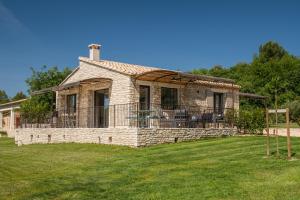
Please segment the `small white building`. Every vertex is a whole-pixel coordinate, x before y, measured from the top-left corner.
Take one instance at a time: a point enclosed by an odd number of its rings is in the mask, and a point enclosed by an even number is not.
[[[21,99],[23,100],[14,101],[2,104],[0,104],[0,131],[8,132],[7,133],[9,137],[14,137],[14,132],[13,130],[20,127],[21,126],[19,109],[22,102],[26,101],[26,99]]]

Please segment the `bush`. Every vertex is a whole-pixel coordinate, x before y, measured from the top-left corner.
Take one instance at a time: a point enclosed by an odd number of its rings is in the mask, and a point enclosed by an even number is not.
[[[290,108],[289,109],[290,115],[290,119],[292,122],[296,122],[299,126],[300,124],[300,101],[298,100],[294,100],[296,101],[293,101],[287,104],[286,107]]]
[[[237,127],[239,132],[241,133],[258,134],[262,134],[265,127],[265,114],[263,110],[258,108],[240,108],[239,111],[228,111],[225,116],[226,119],[228,123],[234,123],[234,127],[235,125]]]
[[[20,112],[22,119],[27,121],[29,123],[38,123],[42,120],[48,115],[50,111],[49,106],[47,103],[40,102],[36,99],[34,98],[32,98],[28,100],[21,104],[20,108]]]

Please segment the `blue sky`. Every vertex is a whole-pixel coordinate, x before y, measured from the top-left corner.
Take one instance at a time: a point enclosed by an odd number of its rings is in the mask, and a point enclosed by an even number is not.
[[[231,66],[239,62],[249,62],[257,51],[260,44],[270,40],[277,41],[293,54],[300,56],[300,1],[295,0],[251,1],[234,0],[220,1],[213,0],[201,1],[141,1],[117,1],[113,0],[99,1],[87,0],[83,1],[59,0],[44,1],[40,0],[0,0],[0,89],[5,89],[9,96],[13,96],[17,91],[27,91],[25,79],[31,75],[30,66],[39,69],[42,65],[64,67],[75,67],[78,62],[78,56],[88,56],[87,46],[91,43],[100,43],[102,47],[102,58],[106,59],[159,67],[184,71],[188,71],[194,68],[208,68],[215,65]]]

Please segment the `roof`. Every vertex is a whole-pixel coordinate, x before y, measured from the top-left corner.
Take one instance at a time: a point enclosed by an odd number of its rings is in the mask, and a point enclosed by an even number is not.
[[[143,74],[143,73],[157,70],[161,70],[161,68],[145,66],[132,64],[125,63],[113,61],[105,60],[95,61],[85,57],[79,57],[79,60],[85,62],[95,65],[103,67],[108,69],[111,70],[128,75],[136,75]]]
[[[171,83],[177,84],[181,84],[186,85],[184,84],[192,83],[210,86],[215,87],[220,87],[238,89],[241,87],[235,84],[234,85],[235,81],[231,79],[210,76],[204,75],[198,75],[186,73],[178,71],[170,70],[154,67],[139,65],[125,63],[113,61],[105,60],[95,61],[90,59],[86,57],[79,57],[80,61],[109,70],[133,77],[139,80],[151,81]],[[79,69],[77,68],[59,85],[63,85],[66,80],[76,72]]]
[[[23,102],[27,100],[28,99],[20,99],[22,100],[12,101],[7,103],[1,104],[0,103],[0,108],[5,107],[7,107],[12,106],[17,104],[17,105],[22,103]]]

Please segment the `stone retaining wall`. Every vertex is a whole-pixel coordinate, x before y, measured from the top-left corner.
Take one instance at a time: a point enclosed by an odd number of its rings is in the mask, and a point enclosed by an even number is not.
[[[24,129],[15,129],[15,143],[19,145],[23,145],[41,143],[41,144],[52,143],[87,143],[110,144],[131,146],[137,146],[137,128],[101,128],[103,129],[95,128],[26,128]]]
[[[236,135],[237,129],[223,128],[160,128],[157,129],[153,128],[80,128],[27,128],[23,129],[15,129],[15,143],[19,145],[23,145],[41,143],[39,144],[56,143],[89,143],[108,144],[123,145],[136,147],[148,146],[165,143],[170,143],[193,140],[208,137],[214,137]]]
[[[139,129],[138,131],[137,142],[138,146],[149,146],[157,144],[166,143],[173,143],[177,142],[194,140],[207,137],[232,136],[231,135],[237,134],[237,129],[231,128],[224,128],[220,129],[216,128],[160,128],[156,129]]]

